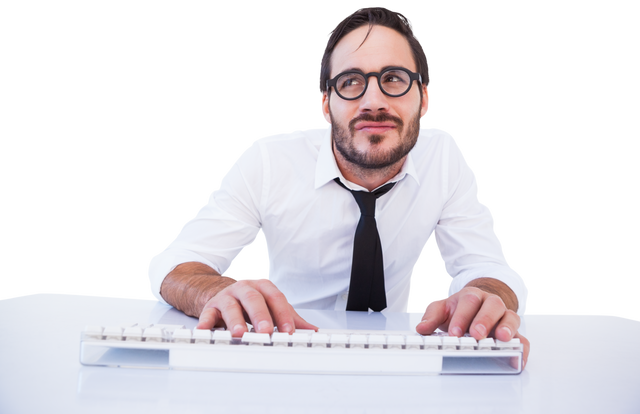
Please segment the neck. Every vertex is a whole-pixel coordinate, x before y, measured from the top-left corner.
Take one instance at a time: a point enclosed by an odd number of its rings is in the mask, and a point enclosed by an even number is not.
[[[339,169],[342,174],[347,180],[363,187],[370,191],[372,191],[384,184],[399,173],[406,159],[406,156],[395,163],[386,167],[378,169],[369,169],[363,168],[348,161],[334,147],[333,152]]]

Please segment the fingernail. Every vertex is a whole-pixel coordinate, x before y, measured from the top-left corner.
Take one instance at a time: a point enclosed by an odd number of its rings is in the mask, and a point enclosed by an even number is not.
[[[232,330],[232,333],[238,333],[242,331],[245,327],[243,325],[239,324],[238,324],[234,326]]]
[[[500,328],[508,334],[509,338],[513,337],[512,336],[512,333],[510,329],[509,328],[505,326],[506,327]]]
[[[486,328],[485,326],[481,324],[477,324],[475,327],[475,329],[481,336],[486,337]]]
[[[462,336],[462,331],[459,327],[455,327],[450,330],[451,335],[456,336]]]
[[[268,330],[269,328],[269,322],[265,321],[262,321],[258,323],[258,331],[260,332],[264,332]]]
[[[282,332],[290,333],[292,330],[292,328],[290,324],[286,323],[282,325]]]

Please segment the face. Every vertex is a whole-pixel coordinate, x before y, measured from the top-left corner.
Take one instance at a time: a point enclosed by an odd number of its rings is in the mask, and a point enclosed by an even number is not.
[[[368,87],[364,95],[356,100],[350,101],[342,99],[332,90],[330,96],[326,91],[323,96],[323,110],[325,117],[332,125],[332,136],[336,151],[348,162],[360,168],[371,170],[385,168],[403,159],[415,144],[419,131],[419,119],[426,113],[428,100],[426,88],[414,81],[411,90],[401,97],[389,97],[381,91],[375,77],[370,77]],[[410,46],[404,37],[394,30],[380,26],[374,26],[364,44],[362,42],[368,30],[368,26],[362,26],[342,38],[332,53],[331,78],[342,72],[353,69],[358,69],[365,73],[374,72],[381,72],[383,68],[391,66],[400,66],[415,72],[416,68]],[[420,87],[423,87],[423,99],[420,98]]]

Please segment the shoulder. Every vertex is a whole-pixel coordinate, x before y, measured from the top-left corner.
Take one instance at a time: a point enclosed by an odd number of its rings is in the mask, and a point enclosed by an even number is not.
[[[453,142],[452,136],[446,132],[438,129],[421,129],[419,134],[418,141],[416,144],[416,148],[420,147],[425,148],[439,147],[443,145],[448,145]]]
[[[417,142],[411,153],[415,160],[420,160],[431,159],[435,157],[446,158],[459,153],[459,151],[452,136],[446,132],[438,129],[421,129],[419,135]]]
[[[328,130],[326,129],[312,129],[314,130],[296,131],[291,133],[274,135],[259,139],[254,144],[255,147],[272,152],[287,152],[296,151],[313,148],[319,149],[323,139]]]
[[[254,169],[262,164],[272,164],[281,162],[286,159],[295,158],[309,160],[309,157],[315,159],[327,130],[317,129],[318,130],[297,131],[295,132],[264,137],[257,140],[246,150],[236,164],[242,167]]]

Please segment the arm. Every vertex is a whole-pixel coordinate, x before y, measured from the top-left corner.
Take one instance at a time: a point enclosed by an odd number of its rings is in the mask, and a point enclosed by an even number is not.
[[[451,141],[447,170],[446,181],[449,185],[440,219],[435,230],[435,236],[448,272],[453,278],[449,298],[430,304],[416,330],[422,334],[429,334],[438,328],[458,337],[467,332],[477,340],[492,336],[503,341],[508,341],[515,337],[520,338],[524,346],[523,363],[528,359],[529,342],[517,332],[526,299],[526,288],[520,276],[507,265],[499,242],[493,231],[493,221],[488,210],[478,202],[475,178],[455,145]]]
[[[460,146],[449,143],[449,149],[444,159],[449,161],[444,167],[446,171],[444,181],[450,184],[443,190],[444,203],[442,212],[434,231],[433,242],[446,275],[450,280],[445,295],[452,296],[466,287],[477,287],[501,297],[509,309],[513,309],[522,318],[528,306],[528,287],[524,275],[512,265],[507,257],[503,241],[497,231],[497,219],[491,207],[480,199],[480,185],[477,175],[462,151]],[[514,302],[501,294],[501,290],[496,284],[515,294]]]

